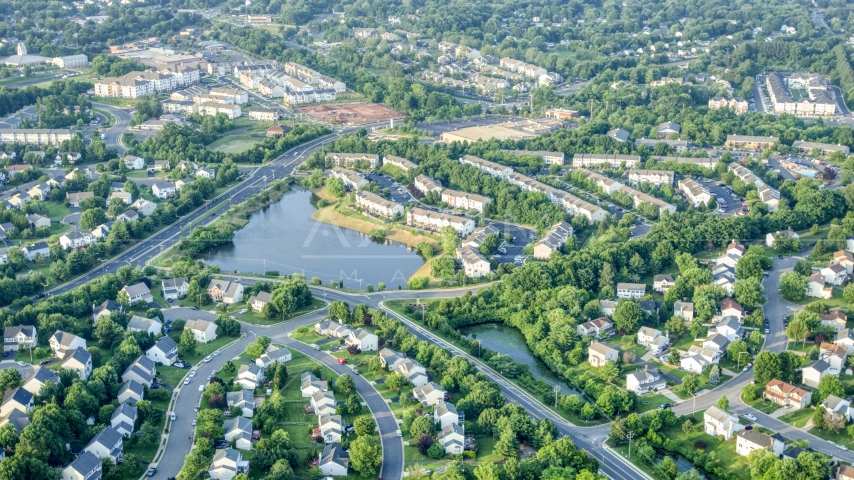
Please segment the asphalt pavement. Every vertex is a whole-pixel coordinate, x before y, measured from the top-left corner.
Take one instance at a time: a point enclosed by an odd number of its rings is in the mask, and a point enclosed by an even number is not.
[[[103,110],[109,113],[115,118],[116,122],[104,132],[104,141],[108,149],[112,148],[116,150],[120,158],[124,156],[126,149],[121,143],[121,137],[128,129],[132,117],[128,110],[101,103],[92,103],[93,107]]]

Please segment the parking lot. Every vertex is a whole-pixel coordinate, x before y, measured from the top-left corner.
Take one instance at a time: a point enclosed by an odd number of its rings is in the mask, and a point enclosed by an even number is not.
[[[713,180],[702,179],[700,183],[707,187],[712,195],[717,199],[719,207],[716,213],[722,216],[735,216],[742,207],[742,199],[735,194],[725,185],[721,185]]]

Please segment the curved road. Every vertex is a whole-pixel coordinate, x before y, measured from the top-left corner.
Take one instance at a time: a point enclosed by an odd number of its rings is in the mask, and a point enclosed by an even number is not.
[[[106,128],[104,142],[108,148],[114,148],[120,157],[124,156],[126,149],[120,142],[122,135],[126,132],[130,125],[131,115],[127,110],[110,105],[92,102],[93,107],[106,111],[112,115],[116,121],[112,127]]]

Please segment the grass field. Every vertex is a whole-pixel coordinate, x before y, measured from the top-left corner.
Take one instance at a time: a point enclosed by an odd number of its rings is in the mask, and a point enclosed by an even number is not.
[[[232,135],[221,138],[207,146],[209,150],[227,153],[241,153],[251,148],[257,144],[262,142],[264,139],[260,137],[254,137],[247,135]]]
[[[803,428],[809,419],[814,415],[814,408],[803,408],[805,409],[795,410],[780,416],[778,419],[794,426],[797,428]]]
[[[157,377],[167,385],[174,388],[178,386],[184,376],[187,374],[188,370],[176,367],[162,365],[157,367]]]

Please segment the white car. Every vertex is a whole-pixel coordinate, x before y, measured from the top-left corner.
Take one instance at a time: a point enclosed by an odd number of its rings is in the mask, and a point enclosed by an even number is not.
[[[210,356],[208,356],[204,358],[204,362],[207,363],[209,363],[212,359],[212,357]]]
[[[750,414],[745,414],[744,417],[751,421],[756,421],[757,419],[754,415]]]
[[[221,352],[219,350],[215,350],[217,351],[213,352],[213,355],[216,356],[220,355]],[[242,312],[246,312],[245,308]]]
[[[28,364],[22,361],[18,361],[17,364],[22,367],[28,366],[26,365]]]
[[[196,375],[196,371],[194,370],[190,372],[189,373],[189,377],[191,378],[195,376]]]
[[[396,432],[397,436],[402,437],[402,433],[401,430],[396,430]]]
[[[837,448],[841,450],[846,451],[849,449],[844,445],[836,444]]]
[[[199,388],[199,392],[203,392],[204,390],[204,385],[200,385]]]
[[[197,420],[193,420],[192,423],[193,426],[196,426],[197,424]]]
[[[184,380],[184,385],[186,385],[190,384],[190,381],[192,381],[188,378]]]

